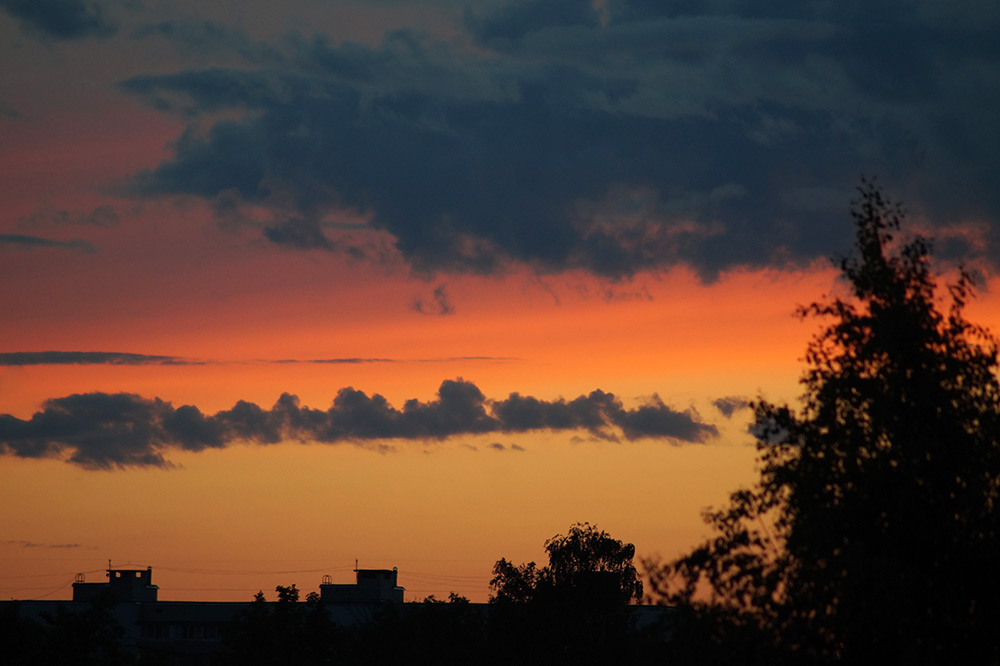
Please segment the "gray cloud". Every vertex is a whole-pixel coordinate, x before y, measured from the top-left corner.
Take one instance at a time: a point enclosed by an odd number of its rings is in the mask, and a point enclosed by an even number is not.
[[[731,418],[737,411],[747,409],[751,407],[751,403],[747,399],[736,396],[727,396],[715,400],[711,403],[727,418]]]
[[[279,224],[266,227],[263,232],[265,237],[274,244],[287,246],[296,249],[320,249],[328,251],[334,250],[334,246],[322,231],[317,220],[311,219],[294,219],[284,221]]]
[[[437,315],[441,316],[454,314],[455,309],[447,293],[446,286],[442,284],[434,288],[432,296],[433,303],[429,303],[422,298],[417,298],[413,304],[413,310],[422,314]]]
[[[2,116],[13,119],[17,119],[21,117],[20,112],[15,108],[0,98],[0,116]]]
[[[524,448],[517,444],[505,445],[499,442],[493,442],[487,445],[486,447],[494,451],[501,452],[513,451],[511,452],[523,452]],[[474,451],[476,447],[472,447]]]
[[[89,0],[0,0],[0,8],[21,21],[25,28],[51,38],[69,40],[91,37],[105,38],[117,33],[117,26],[107,18],[100,3]]]
[[[9,540],[4,543],[25,548],[58,549],[68,549],[91,548],[78,543],[64,544],[40,543],[23,540]]]
[[[96,364],[119,365],[200,365],[220,362],[176,356],[97,351],[50,351],[12,352],[0,352],[0,366],[47,365],[91,365]],[[442,363],[475,361],[492,362],[509,362],[519,360],[513,357],[473,356],[461,356],[459,357],[417,358],[413,359],[397,358],[350,357],[311,359],[259,359],[248,362],[266,364],[297,364],[348,365],[382,363]]]
[[[717,435],[718,431],[715,426],[701,422],[693,410],[678,412],[666,405],[656,395],[647,403],[635,409],[625,409],[621,401],[611,393],[597,390],[587,395],[571,400],[546,401],[513,392],[507,399],[493,402],[493,411],[509,430],[566,429],[586,429],[599,436],[613,437],[607,426],[620,429],[627,439],[632,440],[647,437],[663,437],[686,442],[703,442]]]
[[[84,225],[108,228],[117,226],[120,220],[119,216],[115,208],[110,205],[100,205],[89,211],[70,211],[62,209],[52,209],[44,208],[29,214],[22,216],[18,219],[18,226],[28,228],[35,228],[44,226],[79,225]]]
[[[73,239],[66,241],[61,241],[37,236],[16,234],[0,234],[0,248],[6,247],[26,249],[56,248],[67,249],[83,253],[96,253],[96,249],[90,242],[83,239]]]
[[[23,420],[7,414],[0,415],[0,453],[23,458],[59,458],[88,469],[172,466],[166,456],[170,449],[197,451],[243,442],[265,445],[290,440],[336,443],[377,444],[382,440],[442,440],[453,436],[545,430],[588,430],[595,437],[618,440],[618,432],[626,439],[656,438],[678,443],[703,443],[719,434],[714,425],[701,422],[693,411],[676,412],[657,398],[635,409],[626,409],[615,395],[598,390],[570,401],[546,401],[513,393],[506,400],[488,401],[476,385],[460,379],[443,381],[434,401],[407,400],[400,409],[392,406],[381,394],[368,395],[350,387],[339,390],[330,408],[324,411],[302,406],[296,396],[284,393],[270,410],[241,400],[232,408],[209,416],[190,404],[174,408],[170,403],[133,394],[76,394],[47,401],[30,419]]]
[[[129,78],[120,87],[157,108],[193,119],[171,158],[134,176],[130,188],[135,195],[193,194],[211,200],[222,193],[273,211],[279,222],[264,229],[266,239],[289,248],[347,251],[319,221],[344,209],[370,217],[372,229],[388,232],[417,271],[497,272],[513,260],[546,272],[577,268],[612,277],[688,263],[708,280],[728,267],[800,264],[849,246],[848,199],[860,173],[877,174],[895,197],[941,224],[967,219],[998,221],[1000,195],[991,175],[1000,172],[1000,137],[994,129],[1000,97],[999,11],[979,2],[976,10],[934,2],[752,3],[735,0],[693,0],[679,4],[609,0],[601,6],[566,0],[534,0],[467,10],[464,24],[474,49],[405,31],[390,33],[378,47],[291,35],[263,62],[247,55],[248,67],[203,69]],[[235,111],[216,121],[208,116],[220,110]]]
[[[244,32],[218,22],[193,18],[176,18],[142,26],[130,32],[132,37],[139,40],[159,38],[173,42],[183,47],[185,56],[196,55],[200,57],[206,57],[218,54],[234,53],[249,61],[262,63],[278,59],[279,55],[272,47],[252,40]]]
[[[489,362],[498,362],[502,363],[520,361],[515,357],[491,356],[458,356],[454,357],[420,358],[393,358],[359,357],[326,358],[316,359],[294,359],[262,360],[256,361],[262,363],[291,364],[314,364],[347,365],[377,363],[443,363],[476,361]]]
[[[72,351],[40,351],[36,352],[16,352],[0,353],[0,366],[51,365],[89,365],[98,364],[121,365],[179,365],[200,364],[201,362],[179,357],[116,352]]]

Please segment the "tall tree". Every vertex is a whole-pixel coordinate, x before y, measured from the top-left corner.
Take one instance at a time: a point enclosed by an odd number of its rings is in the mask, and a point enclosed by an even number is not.
[[[705,514],[717,536],[681,559],[651,570],[655,592],[693,620],[675,641],[679,661],[697,651],[700,663],[713,652],[720,661],[775,663],[963,663],[999,663],[1000,643],[995,637],[1000,617],[1000,573],[995,562],[1000,549],[1000,388],[996,379],[998,340],[963,317],[972,282],[964,271],[948,289],[949,299],[941,299],[930,267],[930,245],[923,237],[897,240],[903,214],[874,183],[863,181],[852,211],[856,226],[855,253],[838,264],[852,294],[802,308],[799,314],[832,320],[807,347],[803,402],[799,411],[761,401],[755,407],[754,433],[759,453],[760,479],[753,488],[733,492],[728,507]]]
[[[586,523],[572,525],[567,535],[557,535],[544,543],[550,564],[540,568],[533,562],[517,566],[502,558],[495,564],[491,588],[490,628],[494,655],[497,663],[635,663],[634,652],[638,645],[627,604],[641,599],[643,586],[633,562],[635,550],[632,544],[625,543]]]

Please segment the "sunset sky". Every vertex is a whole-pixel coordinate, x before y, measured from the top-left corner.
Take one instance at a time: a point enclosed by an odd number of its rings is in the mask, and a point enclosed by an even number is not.
[[[822,322],[796,319],[794,308],[842,291],[829,259],[851,250],[850,203],[863,174],[874,178],[907,209],[909,229],[932,236],[943,273],[962,263],[981,277],[971,319],[1000,330],[1000,41],[1000,4],[984,1],[751,2],[740,0],[322,1],[0,0],[0,598],[69,598],[75,573],[99,582],[107,565],[153,567],[161,599],[247,600],[280,584],[315,590],[324,574],[350,583],[353,568],[397,568],[408,601],[455,591],[483,602],[495,560],[544,561],[544,541],[585,520],[634,545],[641,558],[676,556],[706,536],[699,513],[754,477],[747,400],[796,401],[804,347]]]

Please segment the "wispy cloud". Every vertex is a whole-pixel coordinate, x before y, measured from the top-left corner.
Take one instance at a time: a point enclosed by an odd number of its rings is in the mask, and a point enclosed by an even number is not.
[[[43,207],[29,214],[21,216],[18,220],[18,226],[31,229],[48,226],[63,226],[70,225],[77,226],[114,227],[119,224],[120,218],[117,211],[113,206],[105,204],[88,211],[73,211],[48,207]]]
[[[193,365],[204,363],[200,361],[172,356],[152,355],[118,352],[80,351],[38,351],[36,352],[14,352],[0,353],[0,365],[11,366],[44,365]]]
[[[90,470],[135,467],[171,467],[166,456],[171,449],[198,451],[243,442],[265,445],[285,441],[372,444],[382,447],[385,440],[440,441],[454,436],[546,430],[585,430],[604,440],[656,438],[675,444],[702,443],[719,435],[716,426],[703,422],[693,410],[676,411],[657,398],[630,410],[613,394],[598,390],[574,399],[548,401],[515,393],[504,399],[489,401],[473,383],[459,379],[443,381],[435,399],[427,402],[410,399],[397,409],[378,393],[371,396],[350,387],[339,390],[330,408],[324,411],[302,406],[296,396],[284,393],[270,410],[242,400],[232,408],[208,416],[190,404],[177,407],[159,399],[124,393],[115,394],[99,393],[76,394],[47,401],[41,410],[25,421],[10,415],[0,415],[0,453],[23,458],[61,458]]]
[[[256,364],[301,364],[340,365],[413,363],[426,364],[462,362],[495,362],[502,363],[519,361],[517,357],[487,356],[467,356],[424,358],[400,358],[354,357],[304,359],[256,359],[248,361],[226,361],[207,359],[198,359],[168,355],[156,355],[121,352],[91,351],[50,351],[10,352],[0,353],[0,366],[61,365],[176,365],[237,364],[247,363]]]
[[[33,542],[24,540],[9,540],[4,542],[5,544],[27,548],[50,549],[89,549],[93,548],[81,544],[75,543],[62,544],[44,543]]]
[[[455,314],[455,309],[448,295],[445,284],[440,284],[434,290],[430,301],[418,297],[413,304],[412,309],[420,314],[435,315],[439,316]]]
[[[520,361],[518,357],[494,356],[454,356],[452,357],[418,358],[405,358],[353,357],[306,359],[276,359],[272,360],[262,359],[255,360],[259,363],[294,364],[324,364],[341,365],[395,363],[443,363],[476,361],[491,362],[511,362]]]
[[[53,248],[67,249],[88,254],[97,252],[96,248],[88,241],[84,239],[74,239],[63,241],[37,236],[17,234],[0,234],[0,248],[4,247],[25,249],[30,250],[34,249]]]

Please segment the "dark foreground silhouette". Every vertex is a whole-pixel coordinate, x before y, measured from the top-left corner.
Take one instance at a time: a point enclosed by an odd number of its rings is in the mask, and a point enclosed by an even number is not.
[[[837,262],[851,294],[800,309],[803,316],[818,316],[831,322],[807,348],[801,410],[759,401],[752,430],[758,441],[760,477],[756,486],[733,493],[729,505],[706,515],[717,536],[678,561],[650,567],[655,596],[678,606],[678,624],[668,652],[676,664],[1000,664],[1000,566],[1000,385],[997,380],[997,339],[962,316],[972,283],[965,271],[941,294],[931,271],[929,242],[921,237],[899,238],[903,214],[873,183],[863,182],[853,212],[857,230],[854,255]]]
[[[545,542],[550,564],[515,566],[502,559],[496,563],[490,604],[474,604],[453,593],[444,601],[429,597],[420,603],[404,603],[395,570],[359,570],[357,585],[325,583],[302,599],[296,585],[276,587],[276,599],[269,602],[261,592],[248,603],[158,602],[151,570],[109,570],[109,583],[75,583],[73,602],[0,603],[0,655],[4,664],[103,664],[161,664],[173,666],[262,666],[340,664],[487,664],[650,664],[662,654],[669,618],[662,609],[629,605],[642,597],[642,585],[632,561],[634,548],[585,523]],[[35,620],[20,612],[39,611]]]

